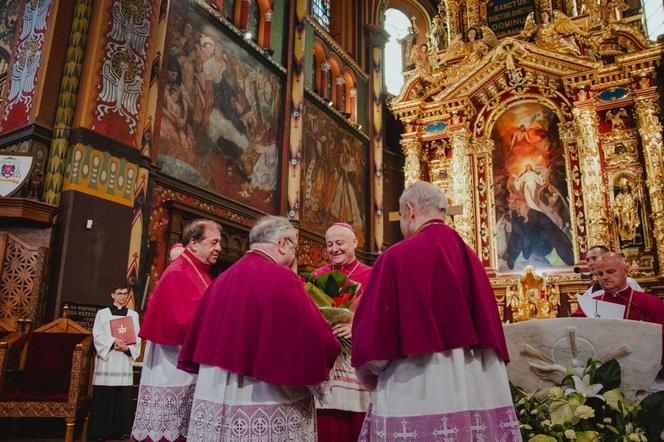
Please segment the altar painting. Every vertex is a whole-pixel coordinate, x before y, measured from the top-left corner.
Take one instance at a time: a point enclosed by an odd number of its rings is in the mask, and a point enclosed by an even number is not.
[[[493,166],[495,206],[495,247],[497,271],[519,271],[530,265],[536,268],[570,267],[574,262],[564,151],[559,139],[559,119],[553,111],[540,103],[527,102],[517,104],[505,110],[496,120],[491,135],[495,143]]]
[[[276,208],[279,170],[279,151],[277,143],[281,97],[281,82],[278,76],[220,30],[218,24],[213,24],[201,8],[192,2],[173,2],[169,26],[168,43],[159,112],[159,130],[156,142],[158,157],[163,172],[181,180],[269,212]]]
[[[302,200],[303,208],[301,218],[302,226],[322,235],[333,222],[341,221],[351,224],[358,238],[358,244],[363,247],[365,239],[368,185],[368,149],[365,143],[353,135],[332,117],[310,102],[305,103],[305,139],[303,158]]]

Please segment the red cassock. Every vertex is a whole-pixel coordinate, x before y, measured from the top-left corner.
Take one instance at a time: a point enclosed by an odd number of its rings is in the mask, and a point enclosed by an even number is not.
[[[358,379],[348,357],[339,356],[333,369],[330,381],[330,396],[328,402],[317,405],[317,430],[319,442],[350,441],[357,441],[369,401],[369,393],[363,388]],[[315,270],[313,274],[317,276],[336,270],[348,277],[349,282],[355,282],[360,284],[359,290],[353,302],[352,309],[357,306],[368,283],[373,268],[354,259],[351,263],[343,265],[328,264]]]
[[[482,263],[456,232],[438,220],[423,226],[420,232],[393,246],[380,256],[373,269],[369,283],[355,314],[353,325],[352,365],[358,368],[370,361],[393,360],[419,354],[424,354],[465,347],[495,350],[506,364],[509,360],[506,344],[494,294]]]
[[[339,345],[329,326],[322,317],[304,289],[301,280],[290,270],[275,263],[261,254],[249,252],[213,282],[201,303],[180,353],[178,368],[191,372],[197,372],[199,365],[215,366],[236,374],[248,376],[261,381],[284,386],[305,386],[318,384],[325,381],[339,351]]]
[[[209,267],[186,249],[181,256],[170,264],[163,273],[150,298],[146,312],[143,318],[139,336],[155,343],[166,345],[181,345],[183,341],[190,323],[197,310],[204,293],[211,282],[209,275]]]

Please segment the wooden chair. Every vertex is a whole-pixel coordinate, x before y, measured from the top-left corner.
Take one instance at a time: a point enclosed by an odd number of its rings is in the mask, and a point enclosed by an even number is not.
[[[87,405],[92,393],[92,382],[91,369],[93,349],[91,332],[66,317],[59,319],[27,333],[11,335],[11,342],[0,342],[0,417],[41,417],[64,418],[66,422],[65,442],[73,442],[77,414]],[[11,369],[13,365],[18,365],[18,369],[13,374]],[[83,434],[88,433],[84,427]],[[2,359],[3,349],[5,357]]]

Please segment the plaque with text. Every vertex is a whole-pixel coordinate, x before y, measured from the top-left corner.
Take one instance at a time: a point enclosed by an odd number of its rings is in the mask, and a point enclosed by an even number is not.
[[[535,0],[492,0],[487,3],[487,17],[488,25],[498,37],[505,35],[515,34],[519,32],[523,29],[526,19],[530,13],[535,11]]]
[[[108,306],[102,305],[72,303],[74,302],[68,302],[64,305],[68,305],[69,311],[68,318],[76,322],[85,328],[92,329],[97,312]]]

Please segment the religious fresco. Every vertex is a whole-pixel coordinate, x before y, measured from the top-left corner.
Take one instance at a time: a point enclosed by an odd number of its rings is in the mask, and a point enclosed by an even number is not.
[[[305,119],[302,176],[302,208],[300,221],[303,227],[317,233],[324,234],[329,225],[338,220],[352,224],[358,238],[358,245],[363,246],[366,238],[368,179],[368,145],[344,129],[329,115],[310,102],[306,102],[304,113]]]
[[[19,0],[10,0],[5,2],[2,8],[0,8],[0,75],[6,72],[10,60],[16,29],[18,19],[19,7],[21,3]]]
[[[208,20],[205,12],[188,2],[178,2],[173,4],[169,28],[166,71],[162,78],[163,83],[159,111],[160,124],[156,142],[158,159],[164,173],[197,186],[219,193],[267,212],[273,211],[277,200],[277,188],[279,172],[279,151],[277,147],[277,132],[281,102],[281,82],[278,76],[241,48]]]
[[[534,102],[526,102],[509,107],[497,119],[492,131],[492,137],[495,143],[493,163],[496,228],[495,233],[495,245],[498,271],[518,271],[529,265],[538,268],[565,267],[574,264],[566,174],[563,148],[559,140],[559,119],[553,111],[541,104]]]

